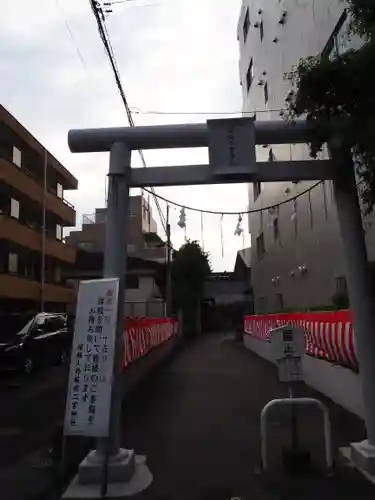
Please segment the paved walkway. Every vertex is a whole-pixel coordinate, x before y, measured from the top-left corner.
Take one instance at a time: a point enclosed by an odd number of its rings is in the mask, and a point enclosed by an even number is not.
[[[207,335],[185,347],[155,373],[152,380],[144,384],[125,411],[123,446],[135,448],[137,453],[147,455],[147,462],[154,475],[154,483],[141,497],[146,499],[181,500],[222,500],[236,496],[247,500],[266,499],[366,499],[374,498],[375,488],[353,469],[340,465],[336,477],[328,479],[318,472],[302,479],[293,479],[284,475],[276,475],[271,482],[254,473],[259,464],[259,413],[268,400],[286,395],[286,389],[279,383],[273,366],[250,352],[227,336]],[[344,445],[351,441],[363,439],[364,431],[362,422],[328,401],[333,427],[335,446]],[[322,448],[323,444],[318,415],[311,412],[298,415],[301,440],[311,452],[314,463],[318,466],[322,464]],[[287,416],[278,414],[272,429],[274,466],[278,463],[281,446],[289,443],[289,426],[279,423]],[[303,385],[297,390],[300,394],[315,396],[318,395]]]

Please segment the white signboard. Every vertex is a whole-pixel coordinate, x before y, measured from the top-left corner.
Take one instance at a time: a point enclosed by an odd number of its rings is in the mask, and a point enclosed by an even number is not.
[[[119,279],[98,279],[100,280],[81,281],[78,295],[76,319],[71,359],[65,418],[64,433],[68,435],[82,435],[98,437],[106,437],[109,433],[110,408],[116,329],[119,283]]]
[[[279,380],[282,382],[293,382],[303,380],[302,359],[304,352],[304,333],[301,329],[292,327],[291,325],[286,325],[270,331],[271,339],[271,344],[273,355],[279,367]]]

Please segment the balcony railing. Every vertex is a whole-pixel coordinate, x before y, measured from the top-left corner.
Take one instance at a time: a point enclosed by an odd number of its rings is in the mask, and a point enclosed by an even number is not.
[[[11,218],[4,215],[0,215],[0,238],[11,241],[23,247],[28,248],[36,252],[41,253],[42,251],[42,243],[41,232],[22,224],[16,219]],[[74,248],[55,238],[52,232],[49,234],[47,229],[46,236],[46,243],[45,250],[46,254],[66,263],[72,264],[75,262],[76,252]]]
[[[29,280],[18,276],[14,276],[10,274],[0,274],[0,293],[2,297],[17,299],[25,299],[32,300],[36,302],[40,300],[41,296],[41,282]],[[74,288],[61,285],[46,283],[44,289],[45,296],[49,302],[70,303],[74,301],[75,295]]]
[[[82,217],[82,224],[93,224],[97,223],[95,219],[95,214],[83,214]]]
[[[105,224],[106,222],[106,212],[104,211],[99,211],[99,212],[88,214],[83,214],[82,217],[82,224]],[[136,213],[133,211],[129,211],[128,214],[129,217],[137,217],[141,218],[141,215]]]
[[[25,174],[35,182],[43,188],[44,188],[44,183],[41,179],[23,165],[20,167],[16,166],[21,172]],[[47,184],[47,191],[58,199],[65,204],[74,210],[75,208],[69,201],[64,198],[57,197],[57,190]],[[2,158],[13,164],[13,159],[11,155],[5,150],[0,148],[0,158]]]
[[[75,210],[75,208],[72,203],[71,203],[67,200],[65,198],[61,198],[57,196],[57,190],[52,187],[47,185],[47,190],[49,193],[53,195],[63,203],[68,206],[74,210]],[[38,184],[42,187],[44,188],[44,183],[36,176],[30,171],[26,168],[22,166],[20,170],[31,178]]]

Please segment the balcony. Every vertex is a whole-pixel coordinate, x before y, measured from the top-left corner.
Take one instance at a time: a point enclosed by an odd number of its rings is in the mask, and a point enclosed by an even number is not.
[[[11,241],[23,247],[25,247],[40,253],[42,252],[42,234],[21,224],[15,219],[0,215],[0,239]],[[47,237],[45,250],[47,255],[49,255],[59,260],[70,264],[74,264],[76,257],[76,250],[60,241]]]
[[[166,247],[162,247],[158,248],[150,248],[142,249],[136,252],[133,256],[139,258],[146,260],[153,261],[157,262],[161,264],[165,264],[167,260],[167,251]]]
[[[30,300],[37,302],[41,300],[41,283],[36,281],[29,280],[15,276],[6,274],[0,274],[0,298]],[[47,302],[66,303],[72,303],[75,299],[75,293],[74,289],[58,285],[56,285],[45,283],[45,297]]]
[[[43,206],[44,198],[44,186],[34,179],[30,173],[25,168],[19,168],[3,158],[0,158],[0,179],[17,190],[26,195],[31,199]],[[75,226],[76,220],[76,214],[73,206],[64,200],[62,200],[55,195],[47,191],[46,196],[46,206],[47,210],[52,212],[60,217],[67,226]]]

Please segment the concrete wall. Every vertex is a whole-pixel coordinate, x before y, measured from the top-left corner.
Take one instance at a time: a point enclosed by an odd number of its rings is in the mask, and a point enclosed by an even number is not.
[[[306,384],[325,395],[344,408],[362,418],[364,418],[364,411],[362,393],[359,377],[358,375],[347,369],[313,357],[305,356],[303,360],[303,367]],[[244,343],[247,348],[263,358],[275,364],[274,360],[271,353],[271,343],[252,338],[251,336],[244,334]]]
[[[160,291],[156,285],[155,280],[153,276],[139,276],[139,288],[127,289],[126,292],[126,301],[131,302],[138,302],[147,301],[152,299],[156,297],[160,297]]]
[[[136,390],[141,382],[148,379],[152,373],[158,366],[167,361],[167,357],[171,356],[180,343],[181,339],[177,334],[168,341],[154,348],[145,356],[133,362],[124,370],[123,379],[123,400],[125,404],[128,399]]]
[[[256,312],[260,313],[281,311],[281,309],[298,310],[330,304],[338,286],[338,280],[346,275],[337,218],[337,212],[331,182],[326,182],[298,199],[296,206],[291,202],[281,206],[272,214],[266,211],[249,215],[249,228],[252,240],[252,278]],[[332,37],[346,4],[340,0],[284,0],[278,1],[244,0],[238,24],[238,36],[240,51],[239,74],[242,87],[243,109],[246,113],[257,110],[257,120],[281,119],[279,110],[285,107],[285,98],[290,89],[290,82],[285,80],[284,74],[291,71],[300,58],[320,54]],[[255,199],[253,185],[249,185],[249,209],[257,209],[286,201],[316,183],[265,183],[261,185],[261,194]],[[269,144],[257,149],[257,161],[268,160],[271,148],[276,160],[288,160],[309,159],[307,147],[299,145],[285,145],[277,146]],[[365,219],[368,251],[370,260],[375,259],[375,235],[373,217]],[[248,90],[246,76],[251,59],[253,63],[253,82]],[[243,29],[247,8],[251,24],[245,41]],[[261,255],[257,250],[257,240],[262,234],[264,239],[265,254]],[[261,79],[268,85],[268,103],[265,99],[264,85],[257,85]],[[309,271],[302,276],[295,270],[304,264]],[[274,219],[278,219],[278,237],[274,238]],[[261,40],[260,31],[254,25],[262,22],[264,36]],[[345,46],[344,26],[341,30],[340,45]],[[286,14],[284,25],[279,23],[283,10]],[[272,285],[272,279],[281,278],[276,285]],[[279,307],[281,294],[283,307]]]

